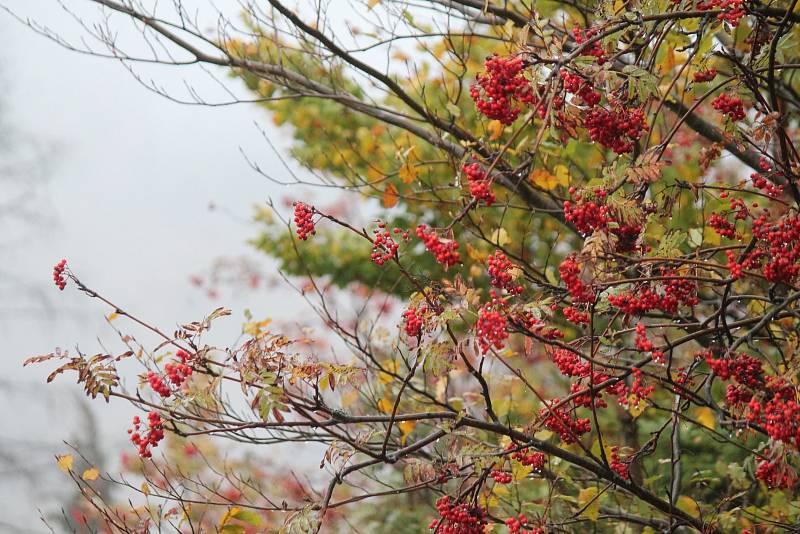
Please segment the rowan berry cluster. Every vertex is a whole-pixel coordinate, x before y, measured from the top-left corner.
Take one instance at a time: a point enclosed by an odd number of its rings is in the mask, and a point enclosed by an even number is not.
[[[531,453],[526,447],[512,453],[511,458],[517,461],[524,466],[531,467],[535,472],[543,468],[546,462],[546,456],[544,453],[536,451]]]
[[[549,406],[541,408],[539,414],[542,419],[543,425],[548,429],[559,435],[560,439],[566,444],[576,443],[580,436],[591,431],[590,419],[586,418],[579,418],[569,413],[564,406],[556,407],[559,402],[558,398],[553,398]]]
[[[460,255],[457,250],[459,247],[458,243],[452,240],[439,238],[435,230],[428,230],[427,225],[421,224],[416,229],[416,234],[423,242],[427,250],[433,254],[437,262],[444,266],[446,269],[460,263]]]
[[[516,517],[511,517],[503,521],[509,530],[509,534],[544,534],[545,532],[542,528],[538,527],[524,528],[528,521],[527,517],[523,514],[520,514]]]
[[[711,103],[713,108],[729,118],[731,121],[739,121],[745,118],[745,114],[742,101],[738,96],[732,96],[727,93],[720,93]]]
[[[723,22],[727,22],[732,26],[736,27],[745,15],[746,11],[743,4],[743,0],[708,0],[698,2],[697,9],[702,11],[721,10],[721,13],[717,14],[717,19]]]
[[[143,458],[148,458],[152,456],[151,447],[156,447],[164,437],[163,422],[160,416],[157,412],[149,412],[147,418],[148,426],[145,434],[142,425],[141,419],[136,415],[133,419],[133,429],[127,429],[132,443],[138,447],[138,455]]]
[[[584,237],[590,235],[597,229],[604,229],[614,219],[608,206],[600,203],[606,196],[605,190],[596,190],[595,193],[598,201],[593,200],[581,202],[581,196],[576,196],[577,205],[568,200],[564,202],[563,208],[566,221],[572,223],[580,234]]]
[[[693,75],[694,82],[707,82],[712,80],[718,75],[717,70],[713,68],[709,68],[709,69],[702,71],[695,72]]]
[[[392,234],[401,236],[404,241],[409,240],[409,233],[399,228],[395,228],[390,232],[386,227],[386,223],[378,220],[377,225],[379,227],[372,231],[374,235],[372,242],[373,244],[371,256],[371,260],[376,264],[380,266],[396,257],[399,245],[392,236]]]
[[[463,171],[467,177],[470,189],[471,196],[477,201],[483,201],[487,207],[492,205],[496,200],[496,196],[491,190],[491,181],[482,166],[477,162],[463,165]]]
[[[791,284],[800,272],[800,228],[800,214],[788,214],[775,223],[769,224],[765,216],[761,215],[753,221],[753,235],[759,242],[756,250],[752,251],[742,262],[745,268],[752,268],[764,261],[763,274],[770,282],[781,282]]]
[[[486,513],[482,508],[469,506],[464,503],[457,504],[453,503],[450,497],[446,495],[437,500],[436,505],[437,511],[439,515],[439,519],[435,519],[430,523],[428,528],[438,534],[483,534],[488,523]]]
[[[581,311],[571,306],[567,306],[561,311],[566,319],[571,322],[578,325],[585,324],[589,324],[590,320],[590,316],[587,312]]]
[[[659,292],[652,288],[649,283],[641,284],[633,291],[608,296],[608,300],[611,305],[621,310],[625,315],[642,315],[654,309],[660,310],[673,315],[681,306],[690,307],[697,305],[699,301],[697,294],[697,281],[680,278],[680,274],[674,271],[663,271],[662,275],[667,279],[661,281]]]
[[[600,103],[601,97],[600,93],[594,90],[594,85],[590,80],[586,80],[577,74],[573,74],[567,71],[562,69],[560,75],[566,91],[577,96],[589,107],[593,107]]]
[[[647,338],[645,325],[642,323],[638,323],[636,327],[636,332],[635,345],[637,349],[643,352],[652,352],[653,360],[657,363],[663,363],[665,359],[665,355],[663,351],[658,350],[654,350],[654,344]]]
[[[166,398],[171,395],[171,391],[168,385],[165,381],[163,376],[152,371],[147,373],[147,379],[151,388],[158,394],[162,397]]]
[[[619,453],[619,447],[615,446],[610,449],[609,467],[614,471],[621,477],[625,479],[630,479],[629,467],[629,463],[621,460]]]
[[[755,475],[757,479],[762,480],[770,489],[792,489],[796,484],[798,479],[798,475],[792,467],[783,462],[762,460],[758,465]]]
[[[294,222],[296,227],[296,231],[299,239],[304,240],[308,239],[308,236],[316,234],[313,217],[316,212],[315,208],[300,202],[293,203],[294,209]]]
[[[506,329],[508,321],[505,314],[500,310],[504,304],[504,299],[498,296],[494,289],[490,293],[490,301],[485,304],[479,311],[478,318],[475,329],[477,341],[483,354],[487,353],[491,349],[501,350],[505,346],[504,342],[510,336]]]
[[[592,287],[584,283],[581,279],[581,269],[574,256],[569,256],[563,260],[559,266],[559,271],[561,278],[572,298],[573,303],[590,303],[595,301],[596,295]]]
[[[713,358],[709,351],[705,355],[705,360],[712,372],[722,380],[727,380],[734,378],[738,383],[751,388],[759,388],[764,382],[763,371],[761,362],[757,359],[745,354],[740,354],[731,358]]]
[[[497,250],[494,254],[489,256],[487,260],[488,268],[488,272],[491,278],[490,282],[493,287],[506,290],[510,295],[518,295],[523,292],[523,287],[514,282],[514,275],[511,273],[518,267],[511,263],[508,259],[501,251]]]
[[[524,63],[521,57],[516,56],[504,57],[493,55],[485,60],[485,73],[477,75],[477,82],[470,87],[470,94],[479,112],[491,119],[497,120],[506,125],[512,124],[518,117],[521,112],[518,103],[533,104],[536,97],[529,80],[524,75]]]
[[[625,400],[628,406],[639,406],[640,403],[648,398],[656,388],[652,385],[644,385],[642,377],[642,373],[640,369],[636,367],[633,367],[632,372],[634,379],[626,399]]]
[[[598,65],[603,65],[606,61],[605,53],[602,47],[600,40],[596,40],[583,50],[581,54],[595,57]],[[574,27],[573,32],[574,38],[577,45],[581,45],[594,37],[598,34],[598,30],[590,28],[585,30],[579,27]]]
[[[166,364],[164,368],[168,379],[175,387],[179,387],[192,375],[192,368],[188,365],[184,363],[175,362],[171,362]]]
[[[755,187],[759,189],[772,198],[779,198],[783,193],[785,185],[777,185],[766,179],[761,173],[752,173],[750,177]]]
[[[490,474],[490,476],[496,483],[501,484],[508,484],[512,482],[513,478],[512,474],[509,472],[497,470],[493,470]]]
[[[582,125],[588,130],[591,139],[612,150],[618,154],[624,154],[632,151],[636,142],[648,128],[645,120],[644,111],[638,108],[628,108],[618,107],[612,110],[608,110],[600,107],[596,107],[587,111]]]
[[[53,279],[55,284],[59,289],[63,291],[66,285],[66,279],[64,273],[66,266],[66,259],[62,259],[54,266],[53,271]]]
[[[409,307],[408,309],[403,312],[404,328],[406,335],[412,338],[416,338],[420,336],[423,330],[425,323],[425,318],[428,312],[427,306],[423,305],[418,308]]]
[[[552,352],[551,358],[558,368],[562,375],[569,377],[584,377],[589,375],[591,367],[589,363],[582,361],[578,355],[566,349],[560,348]]]

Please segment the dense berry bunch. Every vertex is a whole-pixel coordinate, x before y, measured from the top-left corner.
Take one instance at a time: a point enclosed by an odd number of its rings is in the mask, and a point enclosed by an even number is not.
[[[777,185],[767,179],[760,173],[752,173],[750,177],[755,187],[759,189],[772,198],[779,198],[783,193],[785,185]]]
[[[763,371],[761,362],[757,359],[745,354],[741,354],[733,358],[717,359],[712,357],[710,353],[706,353],[705,359],[711,370],[722,380],[726,380],[733,378],[740,384],[753,388],[757,388],[763,384]]]
[[[762,460],[757,467],[755,475],[757,479],[762,480],[770,489],[792,489],[796,484],[798,479],[798,475],[792,467],[783,462]]]
[[[613,446],[610,451],[609,467],[614,471],[621,477],[625,479],[630,479],[629,467],[629,463],[621,460],[619,453],[619,447]]]
[[[595,40],[582,51],[583,55],[591,56],[595,57],[598,64],[603,65],[606,61],[605,53],[599,40]],[[598,34],[597,30],[592,28],[585,30],[579,27],[574,27],[573,33],[576,44],[581,45],[594,37]]]
[[[577,96],[589,107],[593,107],[600,103],[601,97],[600,93],[594,90],[594,85],[590,80],[586,80],[577,74],[573,74],[565,70],[561,70],[560,74],[563,81],[565,90]]]
[[[544,530],[539,527],[533,527],[527,528],[525,527],[528,522],[527,518],[524,514],[520,514],[516,517],[511,517],[503,521],[509,530],[509,534],[544,534]]]
[[[424,328],[425,320],[428,310],[427,306],[423,305],[418,308],[410,307],[403,312],[404,328],[405,334],[412,338],[419,337]]]
[[[707,82],[713,80],[717,75],[717,71],[713,68],[709,68],[709,69],[702,71],[695,72],[692,79],[696,82]]]
[[[296,202],[293,204],[294,208],[294,221],[298,238],[305,241],[309,235],[313,235],[316,233],[313,218],[314,213],[315,215],[315,208],[309,206],[301,202]]]
[[[566,444],[576,443],[580,436],[591,431],[590,419],[586,418],[578,418],[568,412],[565,406],[555,407],[559,401],[556,397],[551,401],[550,406],[541,408],[540,415],[543,425],[548,429],[559,435],[560,439]]]
[[[491,206],[496,200],[496,196],[491,190],[491,181],[482,166],[476,162],[463,165],[463,171],[467,177],[471,196],[477,201],[483,201],[486,206]]]
[[[490,476],[496,483],[501,484],[508,484],[512,482],[513,478],[512,474],[510,472],[497,470],[493,470],[490,474]]]
[[[171,391],[163,376],[152,371],[147,373],[147,379],[151,388],[158,394],[162,397],[166,398],[171,395]]]
[[[497,350],[503,349],[505,340],[510,336],[506,330],[507,322],[506,315],[500,310],[505,301],[498,296],[493,289],[490,294],[492,299],[484,305],[480,310],[478,316],[478,320],[475,327],[477,340],[482,353],[486,353],[493,348]]]
[[[457,504],[453,503],[450,497],[446,495],[437,500],[436,507],[440,518],[433,520],[429,525],[429,529],[439,534],[484,534],[486,525],[488,524],[485,511],[481,508],[468,506],[464,503]]]
[[[725,237],[729,239],[736,239],[738,236],[734,224],[718,213],[714,213],[709,216],[708,225],[716,231],[721,237]]]
[[[652,342],[647,338],[645,325],[642,323],[638,323],[636,327],[636,332],[635,345],[637,349],[643,352],[652,352],[652,358],[657,363],[663,363],[666,356],[664,352],[659,350],[655,350]]]
[[[511,458],[517,461],[524,466],[531,467],[535,472],[543,468],[546,462],[546,456],[544,453],[536,451],[531,453],[526,447],[512,453]]]
[[[435,256],[437,262],[444,266],[446,269],[454,265],[460,263],[460,255],[457,250],[459,247],[458,243],[452,240],[445,239],[441,239],[433,229],[429,231],[427,225],[421,224],[416,229],[416,234],[423,242],[427,250]]]
[[[585,237],[592,234],[597,229],[602,229],[606,228],[608,224],[614,220],[609,208],[605,204],[601,204],[597,201],[587,201],[574,204],[568,200],[564,202],[564,214],[567,221],[573,224],[580,234]],[[596,193],[601,201],[605,196],[605,191],[600,190]]]
[[[588,130],[591,139],[612,150],[618,154],[624,154],[632,151],[636,142],[648,128],[645,120],[644,111],[638,108],[620,108],[608,110],[599,106],[587,111],[582,125]]]
[[[596,294],[592,288],[581,280],[581,269],[574,256],[568,256],[559,266],[559,271],[561,278],[570,294],[574,303],[587,303],[594,302],[596,298]]]
[[[391,233],[386,227],[386,223],[382,221],[378,221],[378,228],[373,230],[374,236],[372,241],[373,243],[371,258],[374,263],[380,266],[396,257],[399,245],[392,236],[392,233],[396,235],[401,234],[403,240],[408,240],[409,236],[408,231],[404,231],[398,228],[394,228]]]
[[[775,223],[769,224],[763,214],[753,221],[753,236],[759,240],[757,249],[749,253],[743,261],[745,268],[752,268],[764,261],[763,274],[769,281],[774,282],[792,283],[800,272],[800,221],[800,214],[788,214]]]
[[[491,285],[500,289],[505,289],[510,295],[517,295],[522,293],[523,289],[521,285],[516,284],[512,273],[517,267],[509,261],[505,254],[498,250],[494,254],[489,256],[487,260],[488,268],[488,272],[491,278]]]
[[[697,8],[702,11],[721,10],[721,12],[717,15],[717,19],[724,22],[728,22],[732,26],[738,26],[741,18],[745,16],[746,12],[743,4],[743,0],[702,0],[697,4]]]
[[[168,379],[175,387],[179,387],[192,375],[192,369],[188,364],[177,362],[171,362],[166,364],[164,368]]]
[[[569,321],[575,324],[589,324],[590,320],[590,316],[587,312],[581,311],[573,307],[569,306],[563,309],[562,312],[565,318]]]
[[[578,355],[567,349],[559,348],[554,351],[551,358],[558,368],[562,375],[569,377],[584,377],[589,375],[590,371],[590,363],[582,361]]]
[[[160,416],[157,412],[150,412],[147,417],[148,421],[148,426],[145,434],[141,426],[141,420],[137,415],[133,419],[133,428],[128,430],[131,440],[138,448],[138,453],[140,457],[145,458],[151,457],[151,447],[156,447],[164,437],[163,423]]]
[[[639,285],[631,291],[608,296],[608,300],[611,305],[621,310],[625,315],[642,315],[654,309],[660,310],[673,315],[681,306],[692,307],[699,303],[696,281],[682,278],[678,272],[666,270],[661,273],[664,278],[659,287],[655,289],[651,287],[649,283]]]
[[[535,94],[528,79],[524,76],[524,63],[521,57],[501,57],[494,55],[485,60],[485,73],[478,75],[476,83],[471,86],[470,94],[479,112],[491,119],[497,120],[506,125],[512,124],[518,117],[521,111],[518,103],[533,104],[536,98]]]
[[[731,121],[738,121],[745,118],[745,114],[742,101],[738,96],[732,96],[727,93],[721,93],[711,103],[713,108],[729,118]]]
[[[63,291],[66,285],[66,279],[64,273],[66,266],[66,259],[63,259],[54,266],[53,273],[53,279],[55,284],[59,289]]]

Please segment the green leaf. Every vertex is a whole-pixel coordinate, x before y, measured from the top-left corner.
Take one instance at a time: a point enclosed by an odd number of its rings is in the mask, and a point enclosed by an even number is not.
[[[262,522],[262,517],[254,511],[248,510],[240,510],[232,515],[233,518],[247,523],[254,526],[259,526]]]

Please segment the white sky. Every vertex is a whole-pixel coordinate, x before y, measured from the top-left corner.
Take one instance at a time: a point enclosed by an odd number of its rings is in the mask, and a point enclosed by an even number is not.
[[[19,133],[50,149],[48,179],[40,205],[44,218],[55,222],[28,228],[20,238],[0,241],[5,268],[21,281],[0,314],[0,405],[5,418],[0,443],[0,532],[43,532],[36,507],[49,510],[60,505],[56,496],[67,478],[55,468],[53,455],[67,450],[60,440],[74,438],[82,417],[72,399],[79,390],[71,376],[44,386],[44,378],[52,367],[22,369],[21,362],[27,356],[49,352],[57,346],[100,352],[96,338],[112,339],[101,315],[109,311],[69,288],[61,295],[51,283],[52,265],[64,256],[82,279],[129,310],[166,327],[198,319],[222,303],[234,310],[234,317],[218,333],[221,345],[236,336],[245,306],[260,318],[301,308],[300,299],[289,292],[264,289],[213,301],[188,283],[189,274],[204,272],[217,257],[250,257],[267,273],[272,265],[244,242],[257,231],[248,221],[254,205],[271,196],[278,201],[285,192],[252,171],[241,156],[240,147],[278,178],[287,176],[254,125],[256,120],[275,144],[286,146],[286,133],[276,131],[265,112],[251,105],[216,108],[178,105],[143,89],[119,63],[65,51],[0,11],[0,32],[6,45],[0,49],[0,79],[7,81],[2,103],[9,121]],[[100,443],[113,459],[120,450],[130,449],[125,432],[132,412],[125,404],[94,401],[90,407],[99,419]],[[77,35],[73,21],[53,0],[5,0],[5,6],[67,35]],[[170,87],[180,87],[185,72],[170,67],[145,71]],[[17,468],[35,468],[35,485],[18,476]],[[88,2],[67,1],[96,19],[95,8],[83,10]],[[6,452],[23,453],[21,464],[4,456]],[[209,212],[211,202],[223,209]]]

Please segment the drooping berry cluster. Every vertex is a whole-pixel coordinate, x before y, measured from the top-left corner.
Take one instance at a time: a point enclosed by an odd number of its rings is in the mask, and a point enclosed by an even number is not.
[[[608,192],[602,189],[595,189],[588,195],[577,193],[574,188],[570,188],[570,192],[574,197],[575,202],[568,200],[564,202],[564,215],[566,220],[574,225],[576,229],[583,237],[587,237],[597,230],[607,230],[618,238],[615,247],[616,252],[629,252],[636,249],[639,236],[642,230],[642,226],[638,224],[626,224],[619,220],[611,208],[606,203]]]
[[[581,278],[581,269],[574,256],[568,256],[559,266],[559,271],[561,278],[572,298],[573,303],[590,303],[595,301],[596,295],[592,287],[584,283]]]
[[[593,107],[600,103],[601,97],[600,93],[595,90],[592,82],[583,78],[577,74],[574,74],[562,69],[560,73],[566,91],[577,96],[589,107]]]
[[[488,523],[486,513],[482,508],[469,506],[465,503],[455,504],[449,496],[446,495],[437,500],[436,505],[437,511],[439,515],[439,519],[435,519],[430,523],[428,528],[438,534],[484,534],[485,528]]]
[[[698,71],[693,74],[693,80],[698,83],[711,81],[718,75],[717,70],[713,68],[708,69],[703,71]]]
[[[180,348],[175,354],[180,360],[169,362],[164,366],[165,374],[161,374],[149,371],[146,377],[149,384],[152,389],[163,398],[167,398],[172,395],[172,391],[169,385],[170,382],[175,388],[180,388],[187,379],[191,376],[193,371],[187,362],[193,359],[192,355]]]
[[[591,56],[595,57],[598,65],[603,65],[606,61],[605,53],[602,47],[600,40],[595,40],[582,51],[583,55]],[[591,28],[585,30],[579,27],[575,27],[573,30],[574,39],[577,45],[581,45],[598,35],[598,30]]]
[[[600,107],[596,107],[587,111],[583,123],[584,127],[588,130],[591,139],[612,150],[618,154],[624,154],[632,151],[636,142],[648,128],[643,109],[633,108],[616,107],[611,110]]]
[[[440,238],[434,229],[429,230],[426,224],[421,224],[416,229],[416,234],[423,242],[427,250],[433,254],[437,262],[444,266],[446,269],[460,263],[460,255],[458,251],[459,244],[453,240]]]
[[[733,377],[738,383],[751,388],[758,388],[764,381],[762,363],[757,359],[745,354],[740,354],[731,358],[714,358],[708,352],[705,359],[711,370],[722,380],[728,380]]]
[[[797,484],[798,476],[795,470],[790,466],[784,462],[762,460],[758,465],[755,475],[757,479],[762,480],[770,489],[791,489]]]
[[[485,60],[485,73],[477,75],[477,82],[470,87],[470,94],[479,112],[491,119],[497,120],[506,125],[512,124],[518,117],[521,112],[520,103],[527,104],[533,104],[536,97],[529,80],[524,76],[524,63],[521,57],[516,56],[504,57],[493,55]]]
[[[66,259],[62,259],[54,266],[53,271],[53,279],[55,284],[59,289],[63,291],[66,285],[66,279],[64,273],[66,266]]]
[[[652,352],[653,360],[657,363],[663,363],[665,359],[665,353],[659,350],[655,350],[652,342],[647,338],[645,325],[642,323],[638,323],[636,327],[636,332],[635,345],[637,349],[645,353]]]
[[[745,114],[742,101],[738,96],[732,96],[727,93],[720,93],[711,103],[713,108],[729,118],[731,121],[739,121],[745,119]]]
[[[629,463],[621,460],[619,452],[619,447],[615,446],[610,449],[609,467],[614,471],[621,477],[625,479],[630,479],[629,467]]]
[[[147,458],[152,457],[151,448],[157,446],[164,437],[163,423],[160,416],[157,412],[149,412],[147,419],[148,425],[146,434],[141,427],[142,423],[138,416],[133,417],[133,428],[128,430],[130,437],[132,443],[138,447],[138,455],[143,458]]]
[[[717,17],[718,21],[727,22],[732,26],[736,27],[745,15],[746,11],[743,4],[743,0],[702,0],[697,4],[697,8],[702,11],[721,10]]]
[[[492,349],[501,350],[505,346],[504,342],[510,336],[506,329],[508,321],[505,313],[501,312],[504,301],[493,289],[490,293],[490,300],[480,309],[475,329],[477,341],[483,354],[487,353]]]
[[[555,407],[558,403],[560,399],[555,398],[551,401],[549,406],[541,408],[539,415],[542,419],[542,424],[548,429],[559,435],[560,439],[566,444],[576,443],[580,436],[591,431],[590,419],[586,418],[579,418],[569,412],[565,406]]]
[[[428,313],[428,307],[423,305],[418,308],[410,307],[403,312],[404,328],[406,335],[412,338],[416,338],[420,336],[424,329],[425,323],[425,319]]]
[[[526,448],[524,448],[512,453],[511,458],[524,466],[530,467],[535,471],[541,470],[544,466],[546,462],[546,454],[537,451],[531,452]]]
[[[545,531],[539,527],[525,527],[528,523],[528,519],[524,514],[520,514],[516,517],[511,517],[503,521],[509,530],[509,534],[545,534]]]
[[[753,185],[772,198],[779,198],[783,193],[785,186],[776,184],[769,180],[759,173],[752,173],[750,177],[753,182]]]
[[[378,221],[377,228],[373,230],[374,236],[372,240],[373,244],[371,256],[371,260],[376,264],[380,266],[396,257],[399,246],[391,234],[400,235],[404,241],[408,241],[409,237],[409,233],[399,228],[395,228],[390,232],[386,227],[386,223],[382,221]]]
[[[158,394],[162,397],[166,398],[171,395],[171,391],[163,376],[152,371],[147,373],[147,379],[151,388]]]
[[[493,470],[490,474],[490,476],[496,483],[501,484],[508,484],[512,482],[513,478],[512,474],[510,472],[497,470]]]
[[[489,256],[487,260],[488,268],[488,272],[491,278],[490,282],[493,287],[506,290],[510,295],[517,295],[523,292],[523,287],[515,282],[513,272],[518,267],[510,262],[506,256],[501,251],[497,250],[494,254]]]
[[[293,204],[294,208],[294,222],[296,227],[296,231],[299,239],[304,240],[308,239],[308,236],[316,234],[313,217],[316,212],[314,207],[311,207],[301,202],[296,202]]]
[[[571,322],[578,325],[585,324],[589,324],[590,320],[590,316],[588,312],[581,311],[571,306],[567,306],[561,311],[566,319]]]
[[[491,189],[491,181],[482,166],[477,162],[463,165],[463,172],[467,177],[471,196],[477,201],[483,201],[487,207],[492,205],[496,200],[496,196]]]
[[[608,296],[609,303],[627,315],[642,315],[652,310],[657,309],[673,315],[681,306],[690,307],[697,305],[699,301],[697,294],[697,285],[696,281],[683,278],[676,271],[663,271],[662,274],[665,279],[654,289],[650,283],[639,284],[632,290],[626,292]]]

